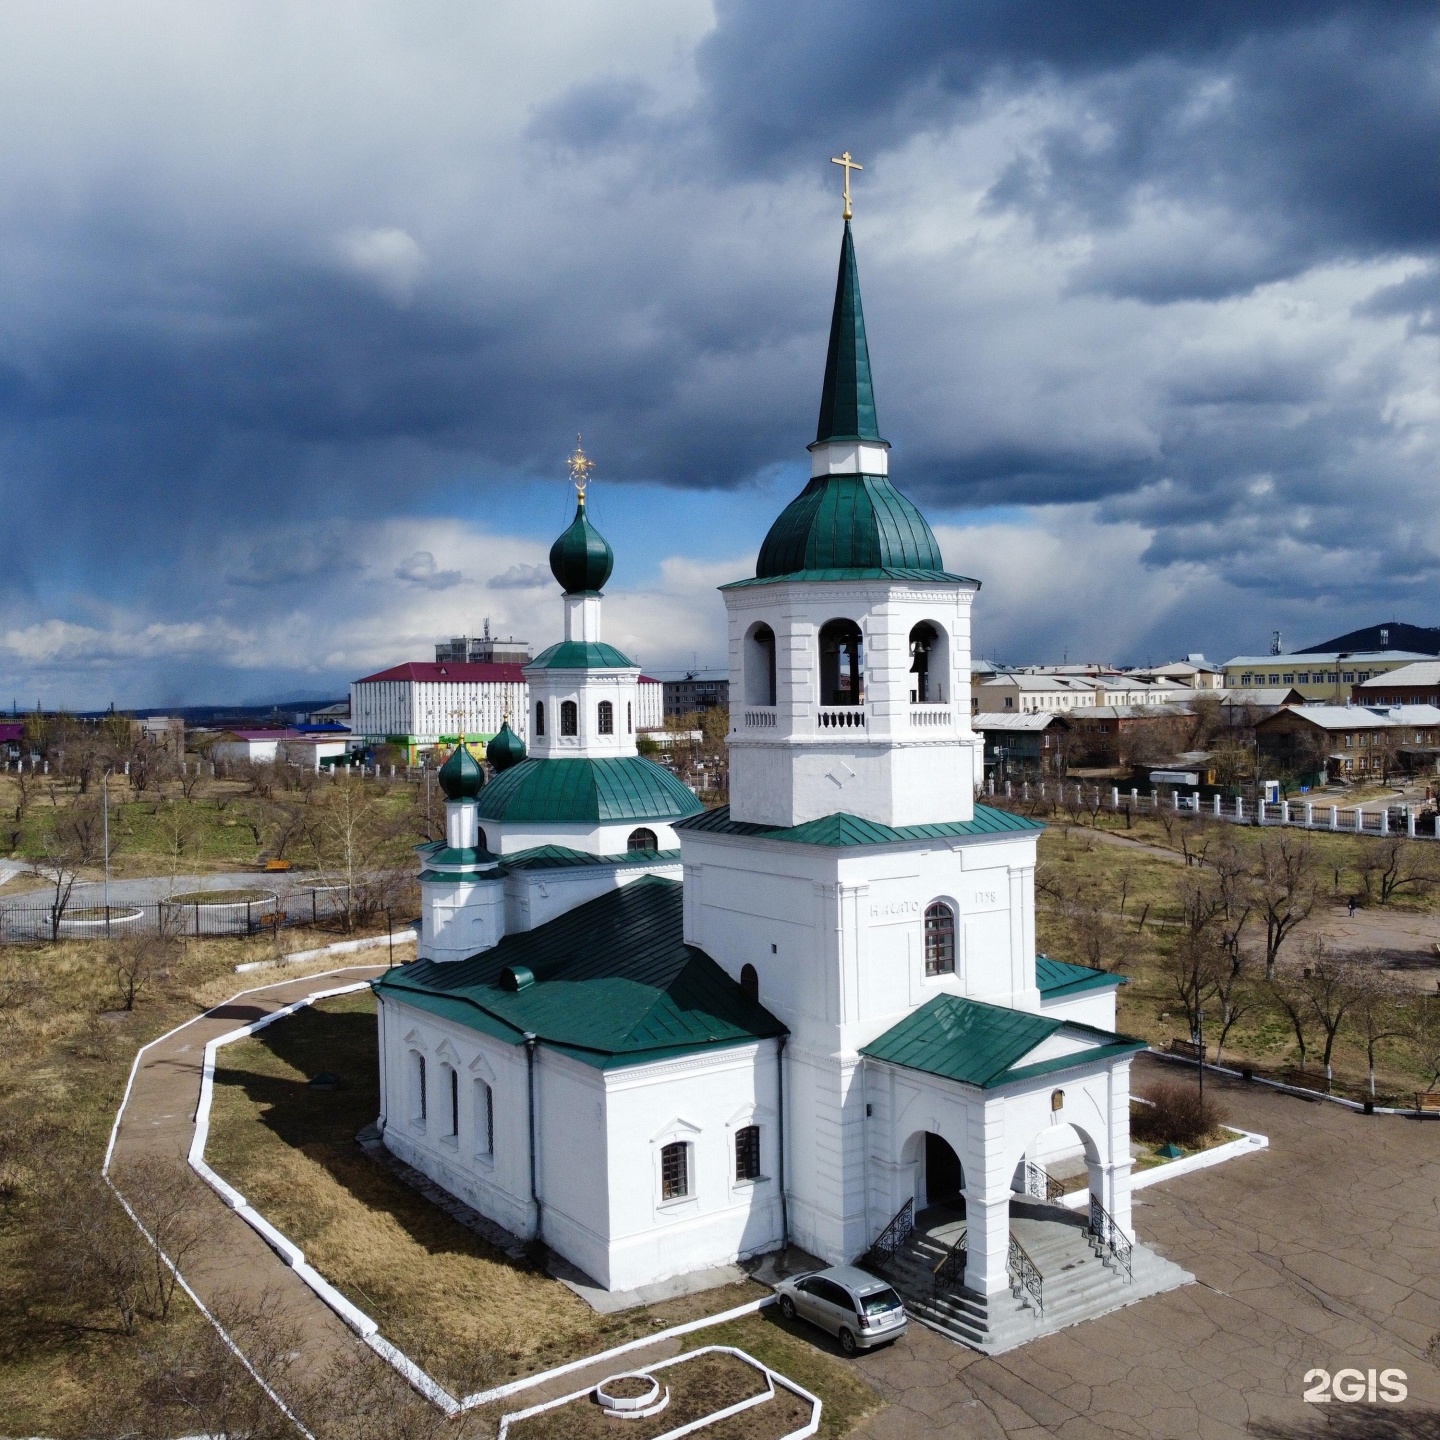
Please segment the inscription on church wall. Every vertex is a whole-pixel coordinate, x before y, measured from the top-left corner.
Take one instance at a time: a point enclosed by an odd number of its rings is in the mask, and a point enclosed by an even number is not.
[[[1008,876],[1003,872],[977,876],[968,881],[964,891],[962,904],[967,912],[975,913],[1008,908],[1009,904]]]
[[[904,920],[918,916],[921,908],[919,900],[911,899],[872,902],[869,911],[871,920],[880,922]]]

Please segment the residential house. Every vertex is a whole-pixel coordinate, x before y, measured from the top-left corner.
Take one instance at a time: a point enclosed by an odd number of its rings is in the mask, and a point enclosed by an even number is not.
[[[986,775],[1002,780],[1016,774],[1063,775],[1065,768],[1066,740],[1072,730],[1072,720],[1061,714],[1042,711],[1022,712],[983,712],[973,717],[972,726],[984,739],[984,762]]]
[[[1372,677],[1354,687],[1352,697],[1355,704],[1373,705],[1440,705],[1440,660],[1426,660],[1412,663]]]
[[[1409,651],[1386,650],[1382,651],[1328,651],[1302,652],[1286,655],[1238,656],[1224,663],[1225,689],[1254,689],[1281,686],[1294,686],[1306,701],[1341,705],[1352,696],[1353,686],[1429,657]]]
[[[1324,774],[1340,779],[1379,779],[1397,771],[1434,772],[1440,753],[1440,708],[1429,705],[1382,707],[1307,705],[1282,709],[1256,724],[1256,743],[1260,755],[1304,778]]]

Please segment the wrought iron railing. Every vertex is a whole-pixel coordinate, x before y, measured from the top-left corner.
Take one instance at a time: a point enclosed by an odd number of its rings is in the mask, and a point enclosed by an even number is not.
[[[967,1261],[968,1227],[961,1231],[956,1239],[933,1269],[933,1290],[937,1294],[963,1282]]]
[[[1027,1196],[1052,1204],[1060,1203],[1065,1192],[1062,1184],[1049,1175],[1043,1167],[1027,1160],[1024,1164],[1024,1174],[1025,1192]]]
[[[866,1255],[866,1259],[872,1264],[881,1265],[893,1257],[908,1239],[914,1228],[914,1199],[907,1200],[873,1243]]]
[[[1128,1282],[1133,1280],[1133,1245],[1097,1197],[1090,1195],[1089,1230],[1102,1250],[1107,1249]]]
[[[1043,1292],[1044,1276],[1016,1238],[1010,1234],[1007,1258],[1007,1270],[1012,1283],[1022,1288],[1030,1297],[1037,1314],[1042,1317],[1044,1308]]]

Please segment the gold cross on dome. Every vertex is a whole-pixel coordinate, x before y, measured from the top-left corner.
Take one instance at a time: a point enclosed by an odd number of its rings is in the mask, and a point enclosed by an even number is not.
[[[577,443],[574,453],[567,459],[567,465],[572,481],[575,485],[578,497],[582,502],[585,497],[586,488],[595,467],[594,463],[585,455],[581,446],[581,435],[577,433]]]
[[[450,717],[457,722],[458,738],[457,744],[461,745],[465,744],[465,734],[464,721],[467,714],[467,707],[459,706],[450,711]]]
[[[831,157],[831,163],[844,167],[844,186],[843,193],[844,203],[843,218],[848,221],[852,218],[850,183],[850,170],[863,171],[863,166],[853,161],[850,151],[845,150],[839,158]]]

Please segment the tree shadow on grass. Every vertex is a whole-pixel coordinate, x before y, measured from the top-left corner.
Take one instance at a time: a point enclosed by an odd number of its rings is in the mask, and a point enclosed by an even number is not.
[[[375,1121],[379,1107],[377,1028],[373,1012],[309,1008],[264,1028],[251,1038],[276,1059],[307,1078],[270,1072],[270,1066],[225,1065],[228,1047],[217,1053],[215,1084],[240,1088],[257,1109],[259,1122],[280,1141],[322,1167],[334,1182],[362,1206],[389,1215],[415,1244],[434,1255],[466,1254],[514,1269],[528,1269],[468,1230],[365,1154],[354,1138],[363,1127]],[[335,1074],[340,1082],[336,1089],[317,1089],[308,1080],[321,1073]],[[243,1175],[227,1176],[244,1191]],[[227,1143],[244,1138],[226,1134]]]

